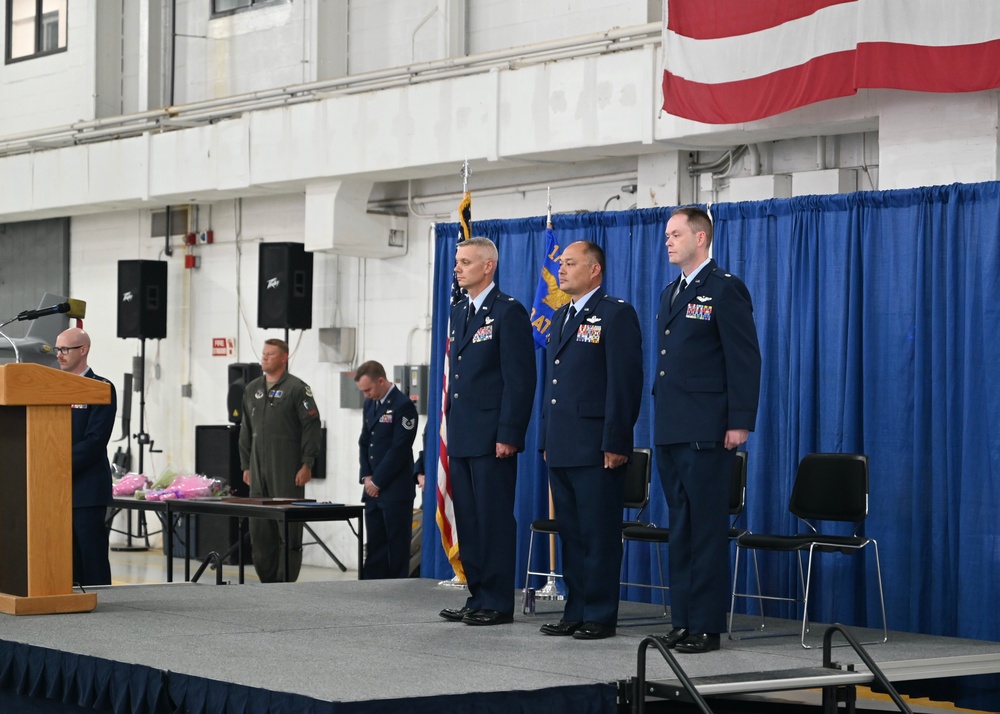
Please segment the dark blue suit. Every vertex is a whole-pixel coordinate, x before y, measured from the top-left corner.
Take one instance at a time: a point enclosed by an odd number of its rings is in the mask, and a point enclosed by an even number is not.
[[[449,393],[447,406],[449,467],[461,561],[470,593],[465,607],[513,614],[514,605],[516,523],[513,515],[517,457],[496,459],[496,443],[510,444],[522,452],[532,407],[536,379],[533,338],[527,312],[520,303],[493,287],[470,323],[466,325],[467,301],[453,308],[451,316]]]
[[[416,407],[411,400],[394,386],[387,394],[383,404],[367,398],[363,411],[363,426],[359,440],[360,478],[362,482],[368,475],[379,489],[378,498],[373,498],[363,491],[367,535],[367,555],[363,568],[363,579],[404,578],[409,575],[414,490],[412,446],[415,438],[418,418]]]
[[[692,633],[718,633],[725,630],[729,599],[728,494],[734,452],[723,448],[727,429],[754,430],[759,394],[761,361],[750,295],[742,281],[719,268],[713,259],[696,275],[692,283],[669,305],[677,281],[664,288],[657,317],[658,355],[654,377],[655,437],[659,473],[669,508],[671,613],[674,627],[687,627]]]
[[[106,510],[112,503],[112,480],[107,448],[113,430],[117,407],[115,387],[107,380],[98,376],[89,368],[81,375],[109,384],[111,392],[111,402],[107,405],[72,405],[72,494],[73,516],[73,559],[74,581],[82,585],[111,585],[111,573],[109,559],[109,532],[105,522]]]
[[[563,328],[568,305],[556,311],[549,334],[543,410],[542,447],[545,451],[563,556],[563,573],[568,592],[563,619],[568,622],[593,622],[614,626],[617,620],[622,549],[621,530],[626,465],[612,470],[604,469],[604,452],[630,456],[633,449],[633,429],[639,414],[643,379],[640,323],[632,305],[608,296],[599,289]]]

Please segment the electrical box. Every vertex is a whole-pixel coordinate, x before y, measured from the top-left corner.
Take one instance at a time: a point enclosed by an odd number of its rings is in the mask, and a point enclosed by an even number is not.
[[[395,365],[393,369],[393,380],[397,385],[414,403],[419,414],[427,415],[428,383],[428,365]]]
[[[358,388],[354,379],[355,372],[340,372],[340,408],[363,409],[365,397]]]

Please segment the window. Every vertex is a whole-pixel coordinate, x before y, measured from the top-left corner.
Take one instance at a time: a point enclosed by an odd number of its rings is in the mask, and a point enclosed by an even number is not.
[[[236,12],[254,7],[266,5],[272,5],[291,1],[289,0],[212,0],[212,12],[213,16],[232,14]]]
[[[6,61],[10,62],[53,53],[65,50],[67,45],[66,19],[67,15],[67,0],[7,0]]]

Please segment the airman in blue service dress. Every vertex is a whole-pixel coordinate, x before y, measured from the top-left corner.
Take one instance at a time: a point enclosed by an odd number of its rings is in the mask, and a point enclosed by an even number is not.
[[[107,447],[113,431],[117,408],[115,386],[89,368],[81,375],[109,384],[111,391],[111,403],[106,405],[72,405],[72,480],[74,581],[82,585],[111,585],[111,573],[109,557],[109,534],[105,519],[107,507],[112,506],[112,477],[107,451]]]
[[[363,491],[367,538],[367,553],[363,568],[363,579],[406,578],[409,574],[415,481],[412,474],[413,464],[412,448],[416,434],[418,415],[414,403],[395,386],[391,387],[382,400],[366,398],[363,409],[363,427],[359,438],[360,482],[370,476],[379,493],[374,497]]]
[[[564,581],[568,589],[562,623],[542,627],[543,634],[572,635],[578,639],[599,639],[613,634],[617,620],[622,542],[621,535],[626,463],[606,469],[605,454],[632,455],[633,429],[639,413],[643,379],[640,323],[632,305],[606,294],[601,285],[571,319],[566,319],[570,304],[562,306],[553,317],[547,350],[542,438],[562,548]]]
[[[533,337],[527,311],[519,302],[494,287],[487,288],[485,300],[467,324],[468,302],[464,301],[452,309],[450,377],[447,412],[449,465],[460,556],[470,592],[463,609],[442,611],[442,617],[475,625],[492,625],[513,621],[516,527],[514,513],[517,454],[498,458],[499,445],[512,445],[520,453],[524,448],[526,432],[531,413],[536,379]]]
[[[711,225],[701,209],[678,209],[667,225],[668,249],[687,254],[686,265],[672,255],[671,261],[691,271],[690,285],[675,280],[662,291],[657,319],[657,359],[654,376],[654,437],[659,472],[669,509],[669,574],[673,630],[667,643],[682,652],[701,653],[719,649],[719,633],[725,630],[729,601],[728,497],[734,451],[754,428],[758,404],[761,362],[750,294],[743,282],[708,259]],[[698,250],[686,248],[696,235]],[[690,219],[677,212],[690,211]]]

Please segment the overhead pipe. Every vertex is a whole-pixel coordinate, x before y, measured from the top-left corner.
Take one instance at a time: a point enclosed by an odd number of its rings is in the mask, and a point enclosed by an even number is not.
[[[250,111],[323,99],[328,97],[481,73],[500,67],[516,68],[561,59],[594,55],[610,51],[622,51],[660,42],[660,22],[635,26],[470,55],[448,58],[358,74],[178,105],[126,115],[76,122],[70,124],[0,137],[0,155],[36,150],[30,143],[70,134],[75,143],[86,140],[84,134],[90,133],[91,137],[132,135],[189,121],[210,121]],[[101,133],[89,131],[109,128],[115,130]]]

